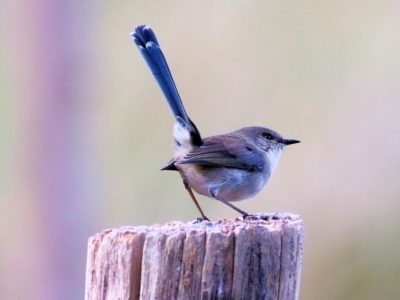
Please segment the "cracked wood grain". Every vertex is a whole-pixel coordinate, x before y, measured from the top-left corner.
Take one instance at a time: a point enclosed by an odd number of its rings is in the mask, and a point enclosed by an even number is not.
[[[207,299],[272,299],[287,300],[298,299],[299,294],[302,256],[304,236],[304,224],[298,215],[280,213],[282,214],[261,214],[246,220],[239,218],[214,222],[186,223],[175,221],[160,225],[129,227],[106,230],[89,238],[86,279],[85,299]]]

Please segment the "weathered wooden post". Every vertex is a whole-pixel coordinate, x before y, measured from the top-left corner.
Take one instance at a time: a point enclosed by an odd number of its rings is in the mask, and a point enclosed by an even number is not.
[[[232,220],[223,220],[216,222],[189,223],[171,222],[164,225],[140,226],[106,230],[89,238],[85,296],[85,300],[112,299],[263,299],[283,299],[287,300],[298,299],[299,292],[304,229],[303,223],[299,216],[284,213],[272,215],[259,215],[255,218],[243,220],[239,218]]]

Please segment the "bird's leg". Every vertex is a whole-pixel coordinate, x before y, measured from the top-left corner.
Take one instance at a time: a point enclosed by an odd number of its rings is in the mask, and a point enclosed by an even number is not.
[[[210,189],[210,193],[212,197],[220,201],[241,214],[243,218],[244,219],[251,216],[251,215],[242,210],[235,206],[230,203],[221,197],[216,194],[215,191],[211,190]]]
[[[184,180],[183,183],[185,188],[188,192],[190,196],[200,213],[202,218],[202,220],[210,221],[205,215],[202,210],[195,197],[193,192],[188,183]]]

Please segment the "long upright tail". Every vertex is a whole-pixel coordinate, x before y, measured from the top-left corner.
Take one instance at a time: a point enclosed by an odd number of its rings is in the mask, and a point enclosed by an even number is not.
[[[136,27],[134,32],[131,33],[132,39],[136,44],[147,64],[151,70],[161,89],[166,98],[171,109],[176,119],[179,123],[190,131],[192,145],[199,146],[203,143],[199,132],[195,125],[188,116],[185,110],[172,76],[165,58],[154,32],[148,25],[141,25]]]

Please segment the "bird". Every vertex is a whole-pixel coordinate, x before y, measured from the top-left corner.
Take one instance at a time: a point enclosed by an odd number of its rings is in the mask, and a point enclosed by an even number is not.
[[[258,126],[245,127],[229,133],[202,138],[200,133],[195,124],[189,117],[184,107],[165,57],[155,34],[151,27],[147,25],[139,25],[131,32],[131,36],[160,87],[176,120],[173,131],[174,142],[174,156],[161,170],[178,171],[183,181],[183,184],[201,215],[201,219],[209,221],[200,206],[193,192],[218,200],[241,214],[244,219],[252,215],[235,206],[231,202],[243,200],[253,197],[262,190],[276,168],[284,147],[301,142],[298,140],[285,138],[273,130]]]

